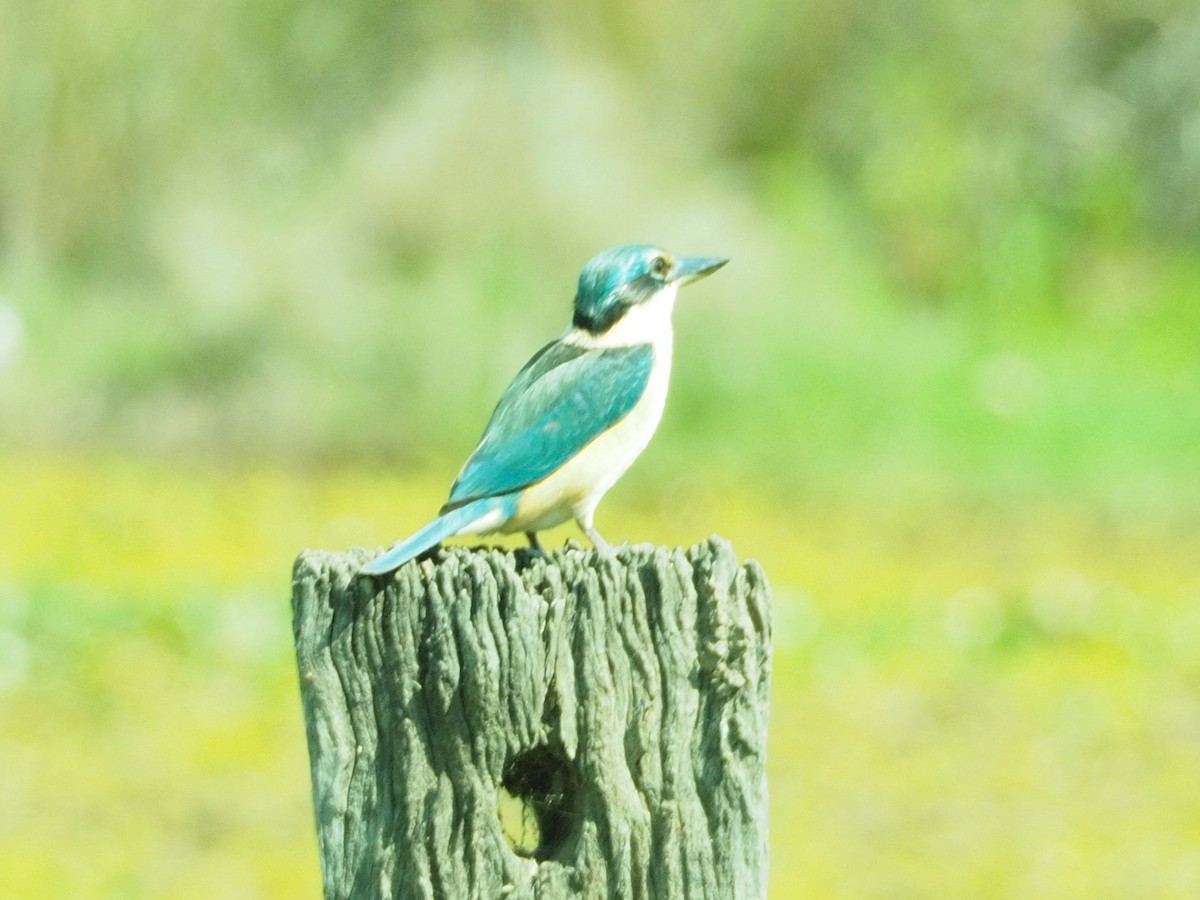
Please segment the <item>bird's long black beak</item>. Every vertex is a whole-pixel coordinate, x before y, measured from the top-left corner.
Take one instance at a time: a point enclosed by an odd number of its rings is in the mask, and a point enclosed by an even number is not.
[[[730,261],[726,258],[714,258],[677,258],[669,280],[676,282],[682,285],[698,280],[714,272]]]

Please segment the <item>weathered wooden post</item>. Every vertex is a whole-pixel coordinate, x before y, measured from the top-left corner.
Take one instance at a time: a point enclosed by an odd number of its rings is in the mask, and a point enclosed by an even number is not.
[[[729,544],[714,537],[686,552],[643,545],[620,549],[615,559],[571,546],[539,558],[529,552],[454,548],[401,568],[394,578],[356,577],[365,555],[305,552],[296,561],[293,588],[294,626],[326,900],[381,898],[721,898],[765,898],[767,866],[766,732],[770,667],[769,587],[757,563],[739,564]],[[515,804],[521,814],[502,822],[505,804]]]

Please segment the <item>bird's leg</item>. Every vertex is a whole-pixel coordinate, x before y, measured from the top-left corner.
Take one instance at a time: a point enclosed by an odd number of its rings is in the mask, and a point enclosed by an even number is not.
[[[545,556],[545,552],[538,539],[536,531],[526,531],[525,534],[529,542],[532,552],[537,556]]]
[[[596,550],[602,554],[608,556],[613,555],[613,549],[609,543],[604,539],[594,527],[591,515],[577,517],[577,524],[592,543]]]

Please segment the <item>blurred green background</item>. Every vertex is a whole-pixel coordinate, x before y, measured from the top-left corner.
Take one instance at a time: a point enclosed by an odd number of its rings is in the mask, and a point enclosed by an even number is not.
[[[0,830],[0,897],[206,898],[318,897],[320,890],[287,601],[290,562],[300,548],[389,544],[433,514],[508,378],[566,323],[579,266],[602,247],[634,240],[734,261],[680,300],[673,392],[659,437],[598,512],[609,539],[689,544],[717,531],[764,564],[776,590],[777,651],[770,755],[773,898],[1200,897],[1200,172],[1200,14],[1193,4],[1120,2],[734,3],[326,3],[285,0],[197,5],[0,1]]]

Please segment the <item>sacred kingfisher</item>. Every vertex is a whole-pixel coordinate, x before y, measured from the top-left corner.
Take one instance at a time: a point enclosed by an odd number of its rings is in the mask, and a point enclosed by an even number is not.
[[[679,287],[714,272],[729,260],[721,258],[678,258],[648,245],[623,245],[599,253],[584,266],[579,278],[572,323],[563,335],[537,352],[503,393],[476,448],[462,468],[438,517],[361,568],[366,575],[384,575],[453,535],[524,532],[534,550],[541,550],[536,533],[573,518],[597,549],[608,552],[611,548],[594,527],[593,515],[600,500],[645,448],[661,420],[667,392],[673,344],[671,314]]]

